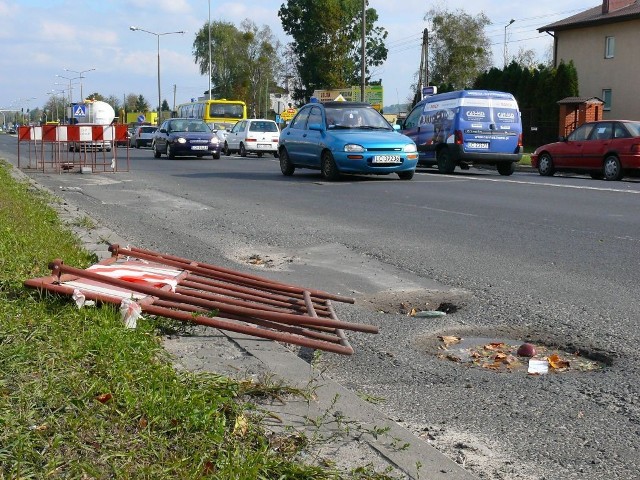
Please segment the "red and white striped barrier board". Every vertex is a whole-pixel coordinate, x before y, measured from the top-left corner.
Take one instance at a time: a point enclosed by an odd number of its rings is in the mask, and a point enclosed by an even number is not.
[[[18,141],[68,142],[123,141],[127,141],[127,125],[123,124],[115,124],[113,125],[53,125],[31,126],[20,126],[18,132]]]

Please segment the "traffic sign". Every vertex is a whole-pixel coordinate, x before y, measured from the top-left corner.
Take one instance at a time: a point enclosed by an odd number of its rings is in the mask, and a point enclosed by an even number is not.
[[[82,117],[86,116],[86,105],[84,104],[78,104],[73,107],[73,116],[76,117]]]
[[[294,117],[297,112],[297,109],[293,108],[289,108],[282,112],[281,115],[281,119],[284,121],[289,121]]]
[[[140,123],[145,122],[145,116],[141,114],[137,117],[137,121]]]

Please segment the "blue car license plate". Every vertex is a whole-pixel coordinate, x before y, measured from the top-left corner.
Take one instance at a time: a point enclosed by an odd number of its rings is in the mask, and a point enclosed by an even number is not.
[[[375,155],[372,160],[372,163],[377,164],[402,163],[401,162],[401,157],[398,155]]]

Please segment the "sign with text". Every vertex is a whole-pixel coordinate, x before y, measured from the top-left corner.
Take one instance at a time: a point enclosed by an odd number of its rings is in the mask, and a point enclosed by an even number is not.
[[[352,86],[340,89],[322,90],[315,90],[313,96],[317,98],[322,103],[339,100],[342,101],[361,101],[361,86]],[[379,111],[382,109],[383,101],[383,87],[380,85],[367,85],[365,89],[364,101],[371,104],[375,109]]]

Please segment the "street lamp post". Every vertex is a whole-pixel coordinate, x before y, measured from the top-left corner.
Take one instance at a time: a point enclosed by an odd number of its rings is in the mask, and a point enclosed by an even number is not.
[[[65,71],[78,74],[79,76],[80,77],[75,77],[80,79],[80,100],[81,104],[84,100],[83,93],[83,88],[82,79],[85,78],[83,74],[91,71],[95,71],[95,68],[87,69],[89,70],[77,71],[66,68],[64,68]]]
[[[158,99],[158,111],[157,109],[158,116],[157,121],[157,125],[160,126],[161,104],[161,94],[160,71],[160,36],[172,34],[184,34],[184,31],[165,32],[159,33],[153,32],[134,26],[130,26],[130,31],[141,31],[153,35],[157,36],[157,77]]]
[[[209,67],[209,80],[208,84],[209,100],[213,99],[212,98],[211,90],[212,70],[212,63],[211,40],[211,4],[210,0],[208,0],[208,45]]]
[[[56,77],[68,80],[69,82],[69,105],[71,105],[73,101],[72,94],[72,80],[76,80],[81,77],[68,77],[60,75],[56,75]]]
[[[20,98],[19,100],[21,108],[21,114],[22,112],[21,119],[21,123],[24,124],[25,122],[24,108],[23,105],[25,104],[27,105],[27,109],[29,112],[28,104],[31,100],[35,100],[37,98],[35,97],[29,97],[27,98]],[[30,120],[30,116],[28,111],[27,111],[29,120]]]
[[[515,22],[515,19],[511,19],[509,23],[504,27],[504,66],[506,69],[508,59],[507,38],[507,28]]]

